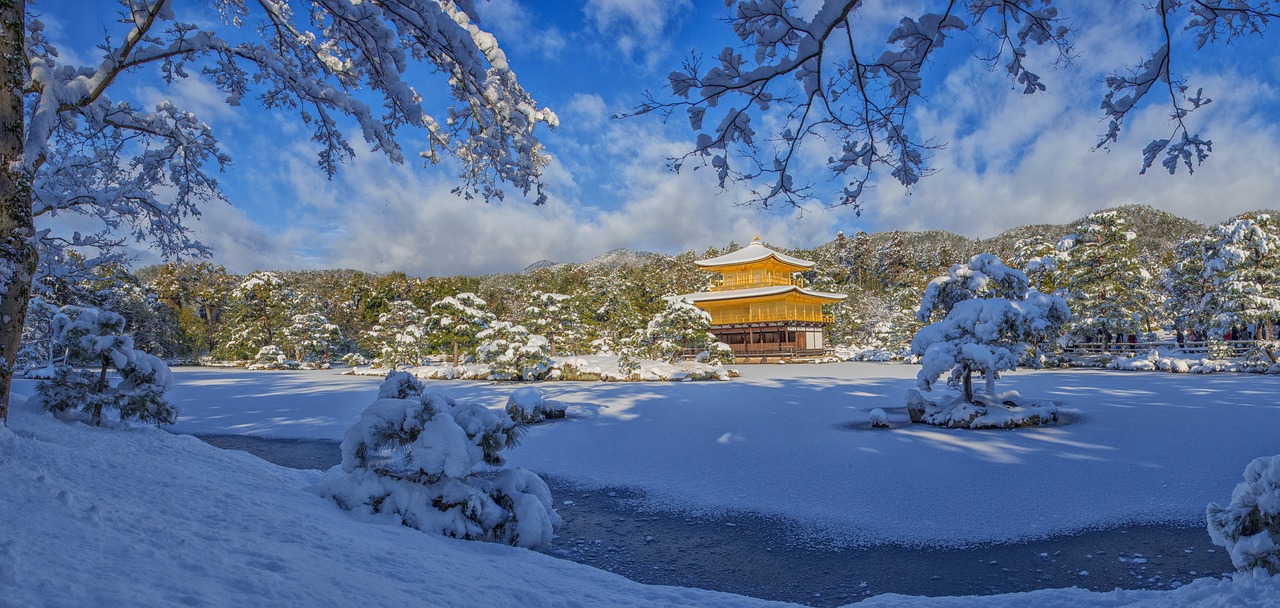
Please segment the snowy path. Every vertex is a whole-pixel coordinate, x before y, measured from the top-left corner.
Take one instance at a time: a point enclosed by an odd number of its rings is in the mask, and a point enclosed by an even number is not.
[[[552,397],[571,404],[570,419],[533,428],[522,445],[510,453],[511,463],[588,485],[635,487],[645,492],[654,506],[687,510],[751,512],[795,519],[811,527],[812,542],[942,544],[1018,540],[1125,523],[1194,522],[1201,519],[1207,501],[1225,501],[1251,458],[1280,452],[1280,378],[1254,375],[1185,375],[1069,370],[1013,373],[999,387],[1057,400],[1071,413],[1072,425],[1014,432],[948,431],[900,424],[888,431],[864,430],[868,410],[880,406],[901,421],[902,397],[916,369],[909,365],[849,364],[740,367],[744,377],[725,383],[549,383],[541,385]],[[336,439],[372,399],[377,379],[343,377],[326,373],[178,369],[174,396],[186,409],[177,431]],[[469,382],[431,383],[456,397],[501,405],[512,386]]]

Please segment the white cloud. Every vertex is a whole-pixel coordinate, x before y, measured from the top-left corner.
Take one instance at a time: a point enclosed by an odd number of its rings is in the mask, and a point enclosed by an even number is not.
[[[680,16],[691,8],[690,0],[585,0],[584,13],[599,36],[609,41],[626,57],[630,58],[651,69],[668,56],[669,30],[676,22]]]
[[[1247,62],[1205,68],[1209,73],[1196,73],[1210,51],[1184,54],[1178,67],[1194,88],[1202,86],[1215,102],[1192,114],[1188,123],[1215,141],[1211,158],[1190,176],[1183,167],[1172,177],[1157,165],[1140,177],[1141,150],[1151,139],[1171,136],[1167,93],[1153,92],[1128,120],[1119,142],[1107,150],[1092,150],[1107,127],[1097,106],[1105,91],[1102,81],[1107,74],[1140,60],[1154,44],[1156,21],[1136,3],[1118,16],[1097,15],[1089,4],[1062,11],[1082,26],[1076,34],[1076,60],[1062,69],[1050,69],[1051,49],[1032,48],[1032,55],[1050,91],[1026,97],[1014,89],[1003,70],[992,72],[980,60],[949,64],[927,76],[943,77],[942,83],[913,114],[918,130],[946,144],[931,160],[938,173],[925,179],[909,194],[886,176],[879,176],[876,189],[865,199],[866,213],[876,229],[944,229],[970,236],[988,237],[1020,224],[1069,222],[1097,209],[1138,202],[1203,222],[1218,222],[1243,211],[1276,206],[1280,185],[1271,178],[1280,166],[1280,130],[1274,123],[1278,96],[1274,79],[1258,79],[1251,70],[1265,69]]]
[[[562,30],[552,25],[546,25],[548,18],[535,16],[532,11],[518,0],[490,0],[476,5],[481,17],[481,25],[486,29],[491,29],[498,37],[504,47],[509,45],[512,49],[533,52],[550,59],[557,59],[569,44]]]

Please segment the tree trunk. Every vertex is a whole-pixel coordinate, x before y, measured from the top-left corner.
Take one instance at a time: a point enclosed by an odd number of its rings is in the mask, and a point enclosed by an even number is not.
[[[7,425],[11,383],[37,265],[38,257],[34,242],[35,234],[32,210],[31,176],[23,166],[25,120],[23,108],[25,2],[21,0],[0,0],[0,22],[4,23],[0,35],[0,119],[0,425]]]
[[[962,381],[962,385],[964,398],[967,403],[974,403],[972,380],[972,370],[965,368],[963,372]]]
[[[453,351],[453,356],[452,358],[453,362],[453,366],[456,368],[459,364],[459,350],[457,341],[452,341]]]
[[[109,366],[110,358],[106,352],[101,355],[101,367],[98,384],[96,388],[96,393],[102,395],[106,393],[107,387],[107,375]],[[100,396],[95,403],[92,411],[91,420],[94,426],[101,426],[103,402]]]

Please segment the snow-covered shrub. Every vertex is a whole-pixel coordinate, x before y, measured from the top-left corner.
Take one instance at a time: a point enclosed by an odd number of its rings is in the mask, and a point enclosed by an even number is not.
[[[61,364],[55,365],[54,378],[37,383],[35,400],[38,405],[50,411],[63,412],[75,410],[88,414],[93,425],[101,425],[104,411],[115,410],[122,420],[137,420],[161,425],[175,423],[180,410],[165,398],[165,394],[173,385],[172,375],[167,365],[159,358],[133,348],[133,339],[124,333],[124,318],[115,313],[86,307],[67,306],[60,309],[51,324],[56,343],[67,352]],[[112,368],[116,369],[122,379],[115,387],[110,384],[107,372]],[[80,360],[95,365],[98,369],[77,369],[68,363]]]
[[[542,391],[534,387],[523,387],[513,391],[508,398],[505,410],[510,418],[519,423],[536,423],[545,419],[550,408]]]
[[[1231,346],[1218,335],[1210,335],[1206,343],[1207,355],[1209,359],[1218,360],[1224,360],[1234,358],[1234,352]]]
[[[710,344],[707,351],[700,354],[698,360],[713,365],[732,365],[735,361],[734,352],[730,346],[724,343],[716,341]]]
[[[553,508],[549,489],[540,476],[522,469],[502,469],[501,450],[516,446],[522,426],[505,414],[476,404],[462,404],[437,393],[424,390],[423,384],[409,373],[391,371],[380,387],[378,397],[362,414],[360,420],[346,431],[342,445],[342,464],[327,471],[318,486],[320,493],[365,519],[394,523],[455,538],[492,541],[533,548],[548,545],[561,521]]]
[[[274,345],[267,345],[259,349],[252,362],[248,365],[248,369],[259,370],[298,369],[299,365],[297,361],[289,360],[281,348]]]
[[[1019,426],[1016,415],[1011,422],[1004,412],[993,412],[988,410],[1015,407],[1020,403],[995,393],[995,381],[1001,371],[1015,370],[1019,365],[1040,366],[1042,359],[1039,344],[1050,342],[1071,315],[1063,298],[1031,290],[1026,275],[1005,265],[997,256],[978,253],[965,264],[952,265],[947,276],[937,277],[928,285],[917,314],[923,323],[938,315],[943,317],[918,331],[912,341],[912,353],[921,356],[921,370],[917,376],[919,389],[930,392],[941,375],[948,374],[947,386],[961,391],[959,399],[944,397],[932,401],[913,389],[908,397],[914,420],[955,427],[987,426],[976,420],[991,413],[1001,426]],[[1052,405],[1038,402],[1035,411],[1027,410],[1025,424],[1039,424]],[[975,395],[971,380],[973,372],[982,372],[985,378],[985,390],[981,398]]]
[[[880,408],[874,408],[869,413],[869,419],[870,423],[873,428],[889,428],[887,412]]]
[[[1238,570],[1246,572],[1261,567],[1272,575],[1280,574],[1280,455],[1255,459],[1245,469],[1243,482],[1237,485],[1227,506],[1210,503],[1206,511],[1208,530],[1212,541],[1229,552],[1233,564]]]
[[[366,357],[359,353],[353,352],[344,354],[341,358],[341,361],[348,367],[354,368],[355,367],[369,364],[370,362]]]
[[[549,344],[545,336],[531,335],[525,327],[502,321],[494,321],[489,328],[479,333],[477,337],[482,342],[477,351],[478,361],[490,365],[491,375],[497,380],[537,380],[545,377],[551,368],[552,363],[549,353]]]

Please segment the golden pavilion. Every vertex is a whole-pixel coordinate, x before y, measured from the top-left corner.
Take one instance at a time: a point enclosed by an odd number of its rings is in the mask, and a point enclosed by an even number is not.
[[[831,316],[823,313],[823,305],[843,301],[847,295],[814,291],[804,288],[802,280],[792,275],[813,268],[814,262],[800,259],[767,248],[756,237],[751,244],[728,254],[694,262],[698,267],[720,274],[710,284],[709,291],[675,296],[689,301],[712,315],[710,332],[733,349],[735,356],[787,357],[821,355],[826,351],[823,339],[823,328],[832,322]]]

